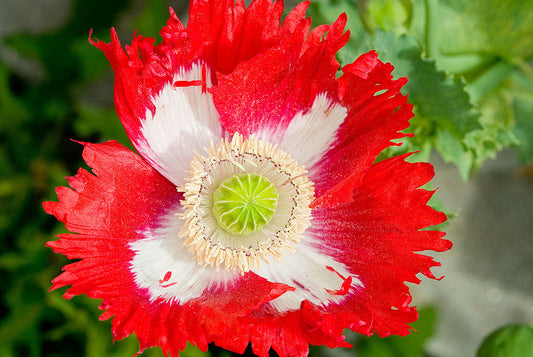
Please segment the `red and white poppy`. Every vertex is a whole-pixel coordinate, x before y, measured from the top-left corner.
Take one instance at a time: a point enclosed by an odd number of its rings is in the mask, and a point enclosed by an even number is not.
[[[78,261],[66,266],[53,283],[52,290],[69,285],[65,299],[81,294],[102,300],[102,319],[112,318],[113,337],[118,340],[135,332],[140,341],[140,350],[156,345],[176,357],[189,341],[205,352],[210,342],[232,351],[243,352],[250,343],[254,354],[267,357],[271,347],[281,356],[306,356],[310,344],[349,347],[342,334],[345,327],[366,335],[407,335],[418,316],[405,282],[419,283],[418,273],[435,278],[429,269],[440,264],[418,251],[446,251],[451,245],[442,232],[422,229],[444,222],[447,217],[426,204],[433,193],[419,188],[433,177],[433,167],[427,163],[407,163],[405,155],[376,162],[377,155],[403,136],[412,115],[412,107],[400,92],[407,79],[392,79],[393,66],[378,60],[375,52],[367,53],[342,68],[342,76],[336,77],[339,65],[334,56],[348,39],[345,14],[330,26],[323,25],[310,30],[311,20],[304,16],[308,3],[301,3],[280,23],[283,7],[281,1],[255,0],[247,9],[241,0],[192,0],[187,28],[173,14],[161,32],[162,43],[137,35],[123,51],[114,30],[110,44],[90,39],[91,43],[105,53],[115,72],[115,103],[118,115],[140,156],[114,141],[98,144],[84,143],[83,156],[93,173],[82,169],[67,180],[72,188],[58,187],[59,202],[44,202],[44,209],[62,221],[70,232],[47,244],[56,252]]]

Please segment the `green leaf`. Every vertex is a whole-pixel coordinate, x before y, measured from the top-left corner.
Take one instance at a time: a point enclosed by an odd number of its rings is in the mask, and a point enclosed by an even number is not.
[[[412,12],[412,2],[409,0],[373,0],[371,1],[364,1],[358,2],[360,11],[363,19],[370,32],[374,32],[379,28],[385,31],[391,31],[402,34],[407,32],[407,27],[409,24]]]
[[[526,325],[511,325],[502,328],[492,333],[484,340],[477,353],[477,357],[533,357],[533,327]]]
[[[513,133],[517,136],[520,143],[518,150],[520,159],[523,163],[527,163],[533,160],[533,101],[529,100],[525,100],[518,98],[513,102],[516,116],[516,125],[513,130]]]
[[[410,101],[417,106],[419,115],[435,122],[438,126],[443,127],[457,135],[480,127],[478,120],[479,114],[474,111],[463,81],[437,70],[434,61],[422,59],[422,50],[416,40],[406,35],[398,36],[391,32],[377,31],[374,47],[383,61],[390,62],[395,66],[394,77],[409,77],[409,82],[402,90],[409,95]]]
[[[438,14],[437,36],[435,40],[441,53],[445,55],[453,55],[469,53],[484,54],[495,57],[501,57],[509,59],[517,57],[527,58],[533,55],[533,0],[522,1],[480,0],[449,0],[445,1],[427,0],[428,5],[435,7]]]
[[[502,150],[505,146],[518,145],[519,141],[518,137],[513,133],[512,129],[514,125],[514,115],[511,102],[510,95],[504,91],[496,91],[486,96],[480,104],[480,111],[482,114],[480,121],[482,129],[471,131],[465,137],[464,142],[473,154],[473,158],[472,167],[474,171],[480,168],[483,162],[488,158],[495,159],[498,152]]]
[[[455,163],[463,178],[467,179],[470,173],[473,160],[472,154],[463,141],[467,133],[481,128],[479,121],[480,114],[475,110],[465,89],[464,81],[458,78],[446,74],[436,68],[435,62],[422,58],[422,50],[416,40],[406,35],[398,36],[391,32],[377,31],[374,47],[382,60],[394,64],[394,77],[408,77],[409,81],[402,91],[409,96],[409,101],[415,105],[415,116],[408,131],[415,134],[415,138],[405,138],[406,145],[399,150],[409,151],[427,147],[427,142],[432,142],[445,160]]]
[[[453,162],[456,166],[463,180],[468,180],[473,163],[472,153],[466,150],[459,136],[453,135],[450,131],[443,129],[438,129],[436,137],[436,148],[439,152],[444,160],[448,162]]]
[[[423,49],[416,39],[407,35],[398,35],[402,30],[396,27],[394,32],[384,32],[378,29],[374,35],[367,32],[361,20],[355,3],[348,0],[336,0],[329,3],[322,1],[312,3],[313,16],[318,16],[319,22],[331,23],[340,10],[336,7],[343,6],[348,16],[348,29],[353,32],[347,46],[340,51],[339,57],[342,63],[352,62],[356,56],[370,49],[376,49],[381,60],[393,64],[395,77],[408,77],[409,81],[401,92],[409,95],[409,101],[414,104],[415,117],[411,121],[411,127],[405,131],[416,135],[412,138],[404,138],[402,146],[387,149],[380,157],[384,158],[406,152],[421,151],[410,160],[427,160],[432,148],[436,148],[445,160],[455,164],[464,180],[468,179],[472,171],[476,169],[485,158],[493,155],[496,149],[514,142],[511,136],[502,135],[492,119],[486,119],[487,125],[483,126],[481,113],[473,106],[469,93],[466,89],[466,82],[461,78],[445,73],[437,68],[435,60],[423,58]],[[426,8],[419,2],[410,3],[402,1],[396,2],[391,0],[390,7],[402,7],[406,17],[413,16],[412,24],[424,24]],[[390,18],[386,9],[376,6],[387,0],[375,0],[367,2],[365,19],[373,18],[377,25],[383,26]],[[493,88],[480,81],[480,88],[486,92],[477,92],[484,94]],[[483,145],[474,141],[473,132],[487,140],[482,141]],[[499,126],[507,128],[503,132],[508,134],[507,121]],[[425,26],[416,25],[419,31],[425,30]],[[488,134],[487,127],[493,131]],[[487,84],[494,85],[493,81]]]
[[[514,112],[516,123],[513,129],[513,133],[518,139],[520,144],[517,148],[520,159],[523,163],[527,163],[533,161],[533,79],[525,77],[522,73],[517,71],[513,75],[514,84],[516,87],[513,92],[515,95],[512,101],[512,107]]]

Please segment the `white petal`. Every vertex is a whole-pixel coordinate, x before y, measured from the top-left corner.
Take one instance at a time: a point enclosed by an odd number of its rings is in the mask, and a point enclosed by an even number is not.
[[[328,98],[326,94],[323,93],[316,96],[311,109],[305,113],[301,112],[297,113],[283,133],[279,130],[265,131],[256,134],[261,139],[278,144],[279,148],[289,153],[299,164],[309,168],[320,159],[327,152],[334,141],[339,127],[345,119],[347,114],[346,108]]]
[[[161,298],[166,301],[183,303],[201,296],[205,289],[223,286],[229,287],[242,276],[238,271],[230,272],[223,269],[218,271],[210,266],[201,266],[182,245],[178,233],[183,221],[174,215],[180,208],[176,208],[166,215],[158,228],[141,232],[146,238],[130,243],[130,248],[135,254],[129,265],[137,287],[148,290],[151,302]],[[262,263],[260,268],[252,271],[272,282],[284,283],[295,288],[295,292],[287,292],[269,303],[280,312],[298,309],[302,301],[306,300],[318,306],[342,302],[345,296],[333,295],[326,290],[339,290],[344,282],[337,273],[345,277],[352,276],[352,292],[363,286],[359,279],[343,265],[330,256],[322,253],[317,248],[313,237],[305,237],[298,245],[294,254],[287,254],[281,262]],[[328,266],[333,268],[335,272],[327,269]]]
[[[350,273],[345,265],[337,261],[333,257],[320,252],[313,237],[305,236],[298,245],[294,254],[288,254],[283,257],[283,261],[264,264],[258,269],[252,270],[257,274],[270,281],[282,283],[295,287],[295,291],[286,293],[269,303],[279,311],[283,312],[300,308],[301,301],[306,300],[318,306],[325,306],[331,303],[341,303],[345,296],[331,294],[326,289],[335,291],[340,289],[344,281],[338,274],[346,278],[352,277],[351,293],[363,286],[362,282],[354,274]],[[333,268],[336,272],[329,270],[327,266]]]
[[[177,72],[172,83],[168,83],[152,101],[155,107],[155,113],[147,110],[145,119],[142,123],[141,133],[143,137],[136,143],[136,147],[147,161],[171,182],[178,186],[182,185],[193,156],[194,150],[201,151],[213,141],[218,142],[222,134],[222,128],[219,122],[219,115],[215,108],[211,94],[207,91],[203,94],[201,86],[176,87],[172,86],[175,81],[190,81],[202,79],[202,63],[195,63],[189,70],[182,69]],[[210,85],[210,74],[207,68],[206,80],[208,88]]]
[[[177,237],[183,221],[174,215],[180,208],[176,208],[168,213],[162,221],[160,227],[152,230],[141,232],[146,238],[137,241],[130,244],[130,248],[135,254],[130,264],[130,268],[138,288],[146,288],[149,292],[151,301],[161,299],[183,303],[200,296],[206,288],[223,284],[229,284],[241,275],[237,272],[231,273],[224,270],[217,271],[211,266],[200,266],[190,253],[182,245],[182,241]]]

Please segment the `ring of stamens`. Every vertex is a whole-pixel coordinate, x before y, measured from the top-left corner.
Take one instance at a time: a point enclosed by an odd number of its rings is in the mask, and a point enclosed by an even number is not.
[[[184,221],[178,236],[183,240],[183,244],[194,256],[199,264],[214,266],[217,270],[222,267],[228,270],[237,270],[243,273],[258,267],[262,261],[268,263],[274,260],[281,260],[286,253],[293,252],[304,230],[309,226],[311,219],[311,210],[309,206],[314,197],[313,183],[306,177],[307,171],[286,153],[272,144],[252,136],[245,140],[240,133],[236,133],[231,140],[225,138],[216,146],[212,143],[210,147],[205,149],[205,155],[196,153],[191,163],[190,174],[183,187],[177,188],[185,194],[182,203],[184,211],[180,216]],[[218,223],[216,215],[222,213],[213,213],[213,193],[229,178],[247,174],[263,177],[272,183],[278,195],[275,212],[263,226],[241,234],[233,234]]]

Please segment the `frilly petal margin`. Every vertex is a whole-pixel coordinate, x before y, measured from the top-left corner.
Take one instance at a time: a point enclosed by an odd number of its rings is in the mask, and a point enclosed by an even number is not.
[[[390,63],[384,63],[378,59],[378,55],[374,50],[359,56],[354,63],[342,67],[343,74],[339,79],[338,95],[342,105],[346,107],[348,111],[346,119],[339,129],[336,140],[332,145],[330,149],[317,164],[310,168],[310,176],[315,184],[315,192],[317,199],[313,202],[312,207],[327,206],[332,207],[336,205],[350,201],[354,188],[358,186],[367,169],[384,149],[392,145],[397,145],[391,141],[408,135],[400,132],[409,127],[409,121],[413,116],[413,105],[407,102],[407,97],[400,93],[401,88],[408,82],[406,78],[393,79],[392,75],[393,67]]]
[[[135,36],[131,45],[123,50],[113,29],[111,43],[89,40],[104,53],[115,71],[115,104],[119,116],[135,147],[144,139],[141,128],[147,112],[155,110],[152,98],[171,82],[179,69],[202,66],[202,73],[210,73],[211,88],[202,87],[203,94],[212,95],[222,125],[230,133],[238,131],[244,135],[285,130],[295,114],[308,112],[318,94],[346,110],[346,118],[322,152],[324,156],[309,167],[309,176],[315,185],[317,199],[313,203],[313,220],[308,232],[322,244],[319,249],[347,267],[362,283],[361,288],[341,292],[345,299],[318,306],[304,300],[298,309],[280,313],[270,302],[295,288],[268,280],[252,272],[213,284],[197,297],[181,303],[178,297],[168,300],[152,296],[148,290],[137,286],[130,266],[134,253],[128,244],[144,238],[142,232],[157,231],[162,219],[178,207],[182,198],[176,187],[139,156],[115,142],[100,144],[85,143],[83,156],[95,175],[83,169],[67,180],[72,188],[58,187],[59,202],[44,202],[44,209],[64,223],[70,232],[47,244],[56,252],[80,261],[66,266],[53,283],[52,290],[71,285],[65,293],[65,299],[80,294],[103,300],[101,319],[112,318],[113,337],[119,340],[134,332],[140,340],[140,351],[152,346],[161,346],[164,353],[177,356],[189,341],[205,352],[210,342],[241,354],[250,342],[254,354],[267,357],[271,347],[281,356],[306,356],[310,345],[348,346],[342,334],[345,327],[364,334],[406,334],[417,317],[406,282],[419,283],[418,273],[435,278],[429,269],[440,264],[419,252],[426,250],[446,251],[452,244],[442,238],[444,233],[424,229],[445,221],[445,215],[430,208],[427,203],[433,193],[419,188],[433,177],[431,164],[406,162],[404,156],[374,163],[380,151],[393,144],[391,140],[402,138],[412,116],[412,106],[400,92],[407,79],[392,79],[392,65],[380,61],[374,51],[362,55],[352,64],[346,65],[340,78],[335,77],[339,66],[334,54],[348,41],[349,32],[344,32],[347,17],[343,14],[331,26],[323,25],[310,31],[311,21],[304,15],[309,2],[300,3],[281,24],[282,1],[254,0],[247,9],[242,0],[192,0],[188,28],[184,27],[173,12],[161,34],[164,41],[154,47],[154,39]]]
[[[434,192],[419,188],[434,176],[433,167],[427,163],[409,163],[405,161],[407,154],[382,161],[371,166],[362,178],[361,184],[353,190],[351,201],[332,208],[318,208],[313,211],[314,222],[311,230],[313,235],[322,241],[321,247],[325,253],[334,256],[354,273],[358,274],[365,288],[350,295],[343,305],[332,305],[327,308],[326,312],[345,316],[351,329],[370,336],[374,331],[383,337],[392,334],[405,335],[409,333],[410,328],[407,324],[416,321],[418,315],[415,307],[410,307],[411,297],[409,289],[403,282],[420,283],[417,274],[421,273],[430,278],[436,279],[429,268],[441,265],[430,257],[416,252],[429,250],[442,252],[451,248],[452,243],[442,238],[446,233],[424,229],[446,221],[446,215],[426,205]]]
[[[232,134],[237,131],[246,136],[255,133],[266,131],[282,133],[297,112],[307,112],[318,94],[325,93],[334,101],[338,103],[336,73],[340,66],[335,57],[337,51],[345,45],[349,37],[349,31],[343,32],[347,19],[343,13],[331,26],[325,25],[319,26],[308,33],[310,22],[302,19],[292,31],[281,38],[280,44],[267,50],[248,61],[239,63],[233,71],[226,75],[222,74],[218,76],[218,84],[210,89],[222,124],[228,132]]]
[[[316,198],[313,207],[324,206],[332,207],[350,200],[353,190],[360,182],[366,170],[384,149],[393,145],[392,140],[407,136],[400,132],[409,127],[409,121],[413,116],[412,106],[399,91],[407,82],[406,78],[392,79],[393,66],[378,59],[375,50],[362,55],[355,62],[342,68],[343,76],[337,79],[336,75],[339,65],[334,56],[347,41],[349,32],[343,32],[347,17],[343,14],[331,26],[323,25],[312,30],[306,39],[297,37],[285,38],[284,48],[274,47],[239,65],[230,74],[218,76],[218,84],[210,89],[222,124],[229,133],[239,132],[245,135],[267,132],[275,140],[277,136],[281,137],[296,113],[309,111],[316,96],[323,93],[334,103],[338,103],[347,109],[347,116],[337,131],[335,140],[322,158],[309,169],[309,175],[315,184]],[[319,40],[324,33],[328,33],[324,40]],[[294,34],[302,34],[301,30],[295,30]],[[268,76],[264,73],[268,67]]]
[[[77,175],[67,178],[72,189],[59,186],[56,190],[60,202],[44,202],[43,206],[45,211],[64,223],[68,230],[78,234],[60,234],[60,240],[47,243],[54,251],[65,255],[70,259],[82,259],[65,267],[64,272],[53,281],[52,290],[68,285],[73,285],[65,294],[66,298],[85,293],[90,297],[104,299],[111,303],[117,298],[117,291],[124,292],[134,290],[133,282],[129,269],[129,263],[134,253],[127,248],[129,243],[142,238],[138,232],[151,227],[157,227],[159,218],[167,212],[169,207],[176,207],[181,198],[175,187],[135,154],[115,141],[111,141],[103,144],[84,143],[83,159],[93,168],[94,175],[83,169],[79,169]]]
[[[111,64],[115,74],[115,85],[114,96],[117,113],[136,149],[143,140],[141,129],[141,121],[145,119],[147,110],[154,112],[155,108],[151,100],[167,84],[172,82],[174,76],[180,68],[188,69],[195,63],[203,63],[208,67],[212,76],[211,81],[217,85],[217,73],[229,73],[240,63],[248,60],[274,46],[279,47],[282,38],[302,38],[308,32],[311,21],[302,19],[310,2],[301,3],[288,14],[282,26],[280,22],[284,4],[280,1],[274,3],[270,0],[256,0],[246,9],[243,0],[222,0],[218,1],[192,0],[190,7],[190,20],[185,28],[171,8],[171,16],[166,25],[161,31],[162,43],[154,45],[155,39],[136,35],[131,44],[122,49],[115,30],[111,30],[111,43],[106,43],[89,37],[89,41],[96,47],[104,52]]]
[[[378,60],[376,52],[369,52],[343,68],[343,76],[337,80],[336,73],[339,67],[334,55],[349,39],[349,31],[343,32],[347,16],[343,14],[331,25],[321,25],[310,31],[311,21],[304,15],[309,2],[301,3],[289,13],[280,27],[280,19],[283,8],[282,1],[256,0],[246,9],[242,1],[223,0],[217,1],[192,0],[190,11],[191,17],[186,28],[172,11],[166,26],[161,31],[162,43],[154,45],[155,39],[135,36],[131,45],[123,51],[114,29],[110,44],[90,39],[91,43],[104,52],[115,72],[115,107],[128,135],[138,150],[144,139],[141,129],[147,110],[154,112],[153,97],[160,92],[164,85],[170,83],[178,70],[200,62],[208,66],[214,86],[209,89],[220,117],[221,123],[230,134],[238,130],[245,135],[266,130],[284,130],[297,112],[304,112],[310,108],[317,94],[323,93],[348,109],[348,116],[339,130],[337,141],[319,164],[309,170],[315,184],[317,199],[313,206],[326,205],[331,206],[349,200],[353,187],[357,185],[366,167],[371,164],[382,150],[391,145],[391,140],[406,136],[398,132],[409,127],[409,120],[412,116],[412,106],[399,91],[406,82],[405,78],[393,80],[391,74],[393,67]],[[321,197],[328,190],[331,196]]]
[[[169,207],[175,207],[181,198],[175,187],[137,155],[116,142],[108,142],[101,144],[84,143],[83,157],[95,174],[82,169],[67,180],[72,188],[60,187],[56,190],[60,201],[43,203],[45,211],[65,223],[68,230],[75,233],[61,234],[59,240],[46,243],[56,252],[80,261],[64,266],[62,274],[53,280],[52,290],[71,285],[63,296],[68,299],[81,294],[97,299],[103,299],[101,321],[112,317],[112,331],[114,339],[121,339],[135,332],[140,342],[140,351],[153,346],[161,346],[164,352],[176,357],[189,341],[205,352],[211,342],[229,350],[242,353],[250,342],[257,356],[268,356],[271,347],[281,356],[302,356],[307,354],[309,344],[325,344],[331,347],[348,346],[342,335],[342,324],[331,324],[332,316],[324,316],[318,308],[303,301],[301,309],[281,315],[274,309],[268,308],[268,302],[293,289],[284,284],[270,282],[251,272],[222,287],[213,287],[205,291],[200,297],[181,304],[160,299],[151,302],[149,292],[136,286],[130,267],[133,251],[127,246],[130,242],[143,238],[140,232],[157,227],[159,218],[167,214]]]

